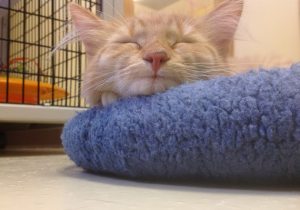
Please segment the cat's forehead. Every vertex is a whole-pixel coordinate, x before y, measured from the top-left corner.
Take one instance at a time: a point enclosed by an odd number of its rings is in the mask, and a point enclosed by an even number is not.
[[[178,23],[178,19],[179,19],[177,15],[166,14],[162,13],[144,13],[146,14],[141,14],[131,19],[134,23],[140,24],[144,26],[151,25],[163,25],[167,26],[171,24],[175,24]]]
[[[177,15],[170,15],[159,13],[152,13],[148,14],[143,14],[130,19],[129,22],[130,27],[129,28],[132,35],[154,34],[161,33],[169,32],[172,33],[180,33],[182,29],[181,27],[182,23]]]

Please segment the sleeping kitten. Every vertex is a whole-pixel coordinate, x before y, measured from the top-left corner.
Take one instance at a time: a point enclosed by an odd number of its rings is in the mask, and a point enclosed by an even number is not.
[[[170,88],[184,83],[210,79],[215,76],[232,74],[226,65],[226,57],[230,43],[236,31],[242,13],[243,5],[243,0],[227,0],[216,7],[213,11],[201,18],[195,18],[181,15],[153,13],[126,19],[125,21],[113,23],[102,20],[84,8],[74,3],[69,4],[71,16],[80,39],[85,46],[88,61],[83,82],[83,95],[91,106],[99,105],[105,107],[121,98],[139,95],[148,95],[165,91]]]

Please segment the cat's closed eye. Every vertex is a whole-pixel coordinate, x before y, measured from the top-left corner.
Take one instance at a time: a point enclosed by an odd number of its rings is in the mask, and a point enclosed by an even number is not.
[[[176,42],[172,45],[172,49],[174,49],[178,46],[184,44],[190,44],[195,43],[195,42],[183,40],[184,41],[178,41]]]
[[[112,43],[124,45],[131,45],[137,48],[138,49],[142,48],[141,47],[141,46],[133,37],[129,36],[118,36],[114,38],[112,42]]]
[[[141,49],[141,46],[138,42],[130,40],[123,40],[116,43],[127,45],[127,44],[137,48],[137,49]]]
[[[128,42],[125,44],[130,44],[134,46],[138,49],[141,49],[141,45],[139,43],[135,42]]]
[[[172,47],[175,47],[180,44],[190,44],[197,43],[198,41],[198,40],[192,37],[183,37],[178,40],[173,43]]]
[[[172,49],[175,49],[179,44],[183,44],[183,42],[176,42],[172,45]]]

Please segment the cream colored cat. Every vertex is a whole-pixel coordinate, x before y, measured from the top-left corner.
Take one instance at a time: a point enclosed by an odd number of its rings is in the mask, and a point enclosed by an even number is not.
[[[243,8],[243,0],[227,0],[205,16],[199,19],[181,15],[156,13],[143,15],[127,19],[122,22],[113,23],[102,20],[79,5],[72,3],[69,6],[70,13],[80,39],[85,45],[88,61],[83,82],[83,95],[91,106],[98,105],[105,107],[121,98],[139,95],[150,95],[158,92],[162,92],[170,88],[184,83],[210,79],[215,76],[223,74],[228,75],[232,74],[226,63],[226,57],[230,43],[237,28]]]

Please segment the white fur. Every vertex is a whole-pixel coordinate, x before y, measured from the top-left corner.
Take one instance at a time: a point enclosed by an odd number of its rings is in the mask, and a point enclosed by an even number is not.
[[[102,92],[101,101],[103,106],[105,107],[118,101],[119,100],[119,96],[117,94],[110,92],[104,92],[103,94]]]

